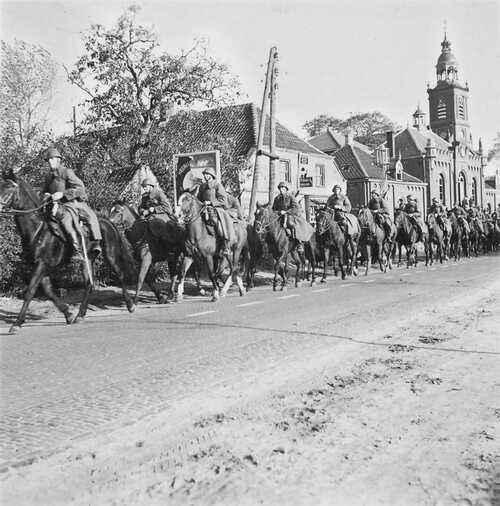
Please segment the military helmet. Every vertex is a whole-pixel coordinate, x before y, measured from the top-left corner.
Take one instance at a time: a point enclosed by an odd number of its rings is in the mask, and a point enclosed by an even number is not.
[[[414,195],[412,194],[408,194],[407,196],[407,200],[408,199],[414,200]]]
[[[52,158],[62,158],[62,156],[58,149],[54,147],[50,147],[52,148],[47,149],[45,153],[45,160],[47,161]]]
[[[439,202],[437,197],[433,197],[432,200],[432,202],[434,202],[438,203]]]
[[[278,189],[282,188],[283,187],[287,189],[287,190],[289,189],[287,183],[283,181],[281,181],[278,185]]]
[[[375,195],[380,196],[379,192],[377,191],[379,190],[373,189],[371,191],[372,196],[373,195]]]
[[[151,186],[156,186],[156,182],[152,176],[146,176],[142,181],[141,185],[142,187]]]
[[[216,178],[215,169],[211,167],[208,167],[203,170],[202,174],[207,174],[211,175],[214,179]]]
[[[339,189],[342,190],[341,186],[337,184],[332,188],[332,192],[333,190],[334,192],[337,187]]]

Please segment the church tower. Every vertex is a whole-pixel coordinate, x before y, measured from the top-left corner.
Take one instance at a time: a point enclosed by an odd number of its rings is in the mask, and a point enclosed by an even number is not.
[[[458,79],[458,63],[451,50],[451,44],[444,32],[444,39],[441,44],[442,49],[436,65],[437,82],[434,88],[428,86],[429,110],[429,120],[431,129],[436,133],[449,142],[456,140],[462,145],[472,147],[469,118],[468,103],[468,95],[469,89],[466,82],[463,86]]]

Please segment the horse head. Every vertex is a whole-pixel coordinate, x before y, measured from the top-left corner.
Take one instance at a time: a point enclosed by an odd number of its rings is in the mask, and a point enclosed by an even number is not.
[[[199,216],[200,216],[203,208],[203,204],[198,200],[198,198],[188,191],[182,193],[178,200],[178,205],[176,211],[176,216],[180,222],[189,223],[191,222]]]
[[[320,236],[324,234],[331,229],[333,218],[334,220],[334,212],[332,209],[325,207],[319,208],[316,212],[316,231]]]
[[[114,223],[117,227],[122,228],[126,230],[132,227],[133,223],[138,219],[138,215],[132,207],[127,204],[122,200],[116,200],[112,205],[109,216],[110,221]]]
[[[20,209],[19,187],[18,183],[14,180],[10,178],[2,178],[0,181],[0,212],[1,212],[9,208]]]
[[[254,229],[257,234],[261,234],[265,232],[268,228],[271,222],[271,217],[272,211],[269,206],[269,203],[261,204],[257,203],[255,212],[254,217]]]
[[[367,207],[362,207],[358,213],[358,218],[361,228],[367,228],[370,233],[374,234],[376,230],[376,226],[374,217],[371,211]]]

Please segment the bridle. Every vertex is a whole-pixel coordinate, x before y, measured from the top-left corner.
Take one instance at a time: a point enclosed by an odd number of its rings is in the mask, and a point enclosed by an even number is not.
[[[324,213],[328,212],[330,215],[331,219],[329,221],[325,215],[324,215],[320,218],[321,222],[326,220],[327,224],[327,226],[320,232],[318,229],[318,233],[321,237],[323,235],[332,229],[334,220],[333,219],[333,213],[331,213],[328,209],[324,209],[320,211]],[[318,226],[319,224],[318,220],[317,219],[316,222]]]
[[[263,221],[256,221],[254,224],[255,228],[255,232],[259,235],[261,235],[269,231],[272,225],[280,220],[281,216],[282,215],[278,215],[276,218],[272,219],[271,220],[270,213],[267,213],[265,216],[267,218],[266,221],[262,220]],[[264,213],[262,215],[264,218]],[[259,225],[258,227],[255,225]]]
[[[47,201],[43,201],[42,204],[36,207],[24,210],[19,209],[15,209],[9,208],[13,199],[15,192],[14,190],[19,188],[18,184],[12,181],[13,186],[12,190],[5,196],[5,194],[0,200],[0,215],[16,216],[17,215],[26,215],[34,213],[40,210],[45,207]]]

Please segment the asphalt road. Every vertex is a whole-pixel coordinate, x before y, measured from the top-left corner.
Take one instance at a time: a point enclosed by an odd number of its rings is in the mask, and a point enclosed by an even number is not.
[[[28,462],[37,456],[50,454],[70,444],[72,440],[132,423],[145,416],[167,410],[178,400],[213,389],[216,385],[231,384],[248,373],[265,372],[329,351],[346,341],[362,346],[386,345],[372,339],[374,328],[380,334],[433,311],[436,306],[469,296],[490,285],[500,274],[500,255],[408,270],[399,268],[385,274],[373,270],[368,278],[361,276],[343,281],[334,279],[327,284],[275,292],[268,286],[259,287],[242,298],[234,294],[217,303],[209,302],[208,298],[193,297],[180,304],[140,306],[132,316],[123,308],[116,307],[90,313],[85,323],[66,327],[61,319],[32,321],[17,335],[7,335],[8,326],[2,322],[0,329],[1,370],[0,467]],[[476,351],[489,352],[478,343]]]

